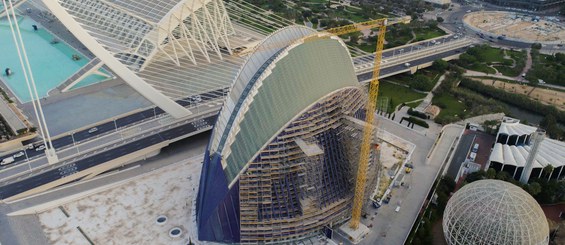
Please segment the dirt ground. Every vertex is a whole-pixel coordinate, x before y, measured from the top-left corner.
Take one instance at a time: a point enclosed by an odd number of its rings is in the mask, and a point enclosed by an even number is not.
[[[463,19],[464,22],[470,25],[490,33],[496,34],[498,36],[505,35],[510,38],[533,41],[558,41],[565,40],[565,26],[564,24],[546,20],[532,21],[533,16],[508,12],[492,11],[479,11],[481,12],[468,13]]]
[[[565,110],[565,92],[562,92],[548,89],[540,88],[524,85],[515,84],[496,80],[482,79],[474,79],[482,82],[483,84],[493,86],[497,88],[502,89],[508,92],[523,94],[528,96],[533,99],[537,100],[545,104],[555,105],[559,110]]]

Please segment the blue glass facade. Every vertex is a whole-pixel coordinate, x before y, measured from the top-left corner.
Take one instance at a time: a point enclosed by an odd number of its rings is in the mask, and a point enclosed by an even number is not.
[[[239,242],[240,238],[239,205],[239,184],[237,183],[230,189],[228,189],[227,179],[221,165],[221,158],[218,154],[211,156],[207,149],[205,156],[202,169],[196,206],[197,212],[197,220],[199,240],[206,241],[216,241],[230,243]]]

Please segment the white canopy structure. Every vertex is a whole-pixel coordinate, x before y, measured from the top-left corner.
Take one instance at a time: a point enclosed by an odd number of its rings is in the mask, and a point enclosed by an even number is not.
[[[499,171],[506,171],[515,178],[519,178],[523,170],[527,163],[528,158],[532,151],[532,145],[530,140],[537,129],[531,126],[520,124],[518,120],[511,118],[504,118],[497,135],[497,140],[492,150],[489,160],[489,166]],[[562,179],[565,175],[563,170],[565,163],[565,142],[545,138],[541,141],[536,155],[533,160],[533,166],[532,177],[537,178],[541,178],[543,173],[542,169],[549,165],[553,167],[553,173],[546,173],[549,178]]]

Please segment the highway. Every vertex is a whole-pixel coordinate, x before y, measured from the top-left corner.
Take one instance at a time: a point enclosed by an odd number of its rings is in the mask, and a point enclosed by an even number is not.
[[[0,187],[0,199],[4,199],[45,184],[53,181],[73,174],[92,167],[112,160],[119,156],[123,156],[146,148],[164,141],[174,139],[180,136],[189,134],[200,130],[204,127],[210,128],[216,121],[217,115],[213,115],[199,120],[199,123],[189,123],[180,125],[153,135],[138,139],[112,149],[95,154],[82,159],[63,164],[60,167],[43,172],[29,178]]]
[[[386,77],[390,74],[397,74],[402,71],[408,71],[412,67],[424,64],[439,59],[460,53],[464,52],[468,47],[463,47],[457,49],[436,54],[422,58],[410,61],[410,67],[406,67],[404,63],[381,69],[381,73],[380,78]],[[357,77],[360,82],[364,82],[369,81],[372,77],[372,71],[368,71],[361,74],[358,74]]]
[[[57,136],[52,140],[53,146],[57,151],[81,142],[93,139],[132,125],[137,124],[164,114],[163,110],[157,107],[154,107],[135,113],[130,114],[122,117],[74,132],[72,132],[66,135]],[[44,150],[26,149],[24,155],[15,159],[16,161],[10,165],[2,166],[0,170],[6,169],[23,162],[44,156]],[[223,89],[219,89],[219,90],[208,92],[201,95],[202,99],[202,103],[218,98],[223,97]],[[186,107],[192,105],[188,98],[181,100],[176,100],[179,104]],[[36,146],[42,145],[42,141],[30,141],[23,144],[32,144]],[[0,157],[2,159],[12,156],[15,152]],[[89,130],[94,127],[98,130],[89,134]]]

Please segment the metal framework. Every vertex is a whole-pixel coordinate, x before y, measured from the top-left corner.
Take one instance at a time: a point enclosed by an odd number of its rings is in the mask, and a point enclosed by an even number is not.
[[[229,86],[244,59],[232,55],[232,49],[260,40],[273,31],[288,26],[291,22],[240,0],[225,2],[221,0],[172,0],[158,1],[146,0],[136,1],[86,0],[82,1],[66,0],[34,0],[30,2],[44,10],[44,6],[97,57],[118,76],[149,100],[177,118],[191,114],[188,110],[176,105],[172,100],[185,99],[196,94],[206,94]]]
[[[464,186],[451,197],[445,209],[443,217],[443,230],[445,238],[448,244],[452,245],[475,244],[523,244],[540,245],[549,243],[549,228],[543,211],[534,198],[521,188],[511,183],[498,180],[479,180]]]

